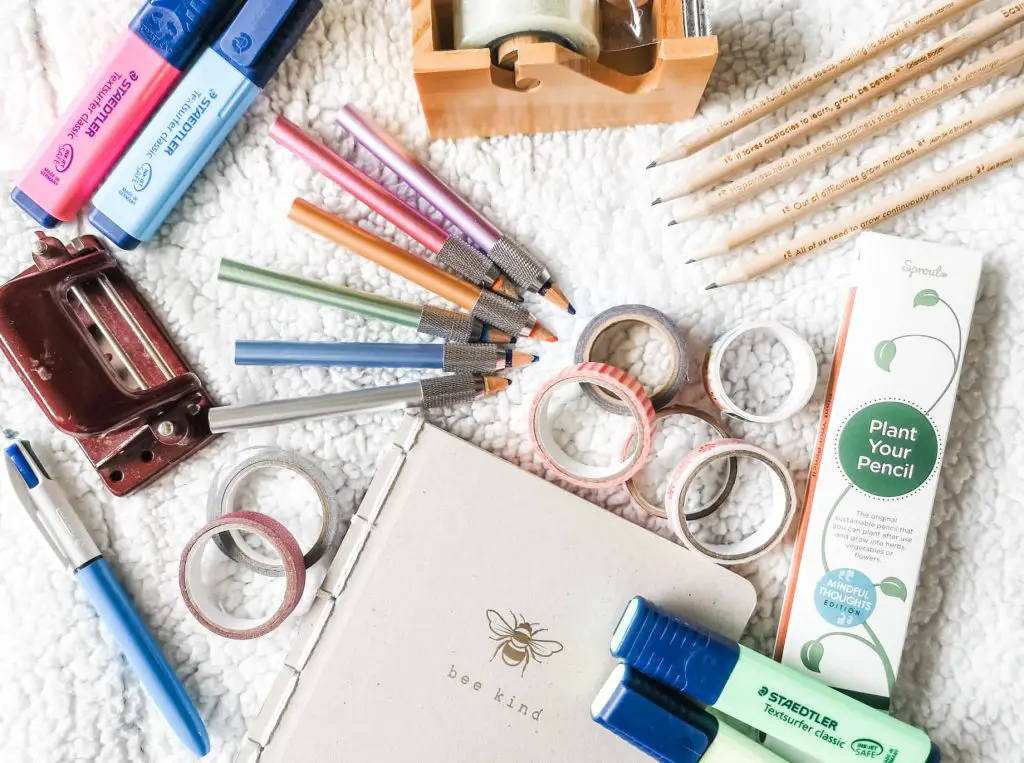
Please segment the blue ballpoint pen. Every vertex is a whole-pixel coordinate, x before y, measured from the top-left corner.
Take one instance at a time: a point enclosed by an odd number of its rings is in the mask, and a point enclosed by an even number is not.
[[[75,575],[102,620],[113,634],[127,660],[177,736],[197,756],[207,755],[210,748],[208,732],[195,707],[149,631],[57,483],[51,479],[26,441],[10,441],[4,452],[4,461],[9,481],[26,513],[63,564]],[[10,432],[4,432],[12,440]]]

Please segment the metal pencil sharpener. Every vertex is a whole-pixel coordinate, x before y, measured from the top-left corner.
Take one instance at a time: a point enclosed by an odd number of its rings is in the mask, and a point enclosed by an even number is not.
[[[213,440],[206,417],[213,400],[101,240],[88,234],[65,244],[38,231],[32,249],[34,265],[0,287],[0,346],[26,387],[55,426],[75,438],[113,495],[125,496],[160,476]]]

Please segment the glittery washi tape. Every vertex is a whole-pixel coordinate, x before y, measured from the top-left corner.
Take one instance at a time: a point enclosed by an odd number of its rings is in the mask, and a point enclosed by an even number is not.
[[[785,465],[778,457],[751,443],[736,439],[723,439],[707,443],[685,457],[671,475],[666,495],[666,508],[673,531],[686,547],[705,556],[718,564],[729,565],[749,562],[761,557],[781,542],[794,518],[797,505],[796,492],[792,477]],[[772,498],[767,508],[764,522],[753,534],[735,543],[725,544],[704,543],[695,537],[684,515],[684,497],[700,471],[716,461],[735,458],[749,458],[761,463],[771,475],[773,487]]]
[[[640,323],[648,326],[662,337],[668,348],[670,363],[668,374],[648,394],[655,409],[659,410],[670,404],[679,394],[687,380],[690,363],[688,347],[681,329],[665,314],[648,306],[637,304],[615,306],[599,314],[586,325],[576,345],[574,359],[576,363],[594,362],[593,351],[599,340],[610,331],[627,323]],[[591,385],[583,385],[584,392],[604,409],[610,412],[624,415],[628,413],[627,407],[618,399],[606,391]]]
[[[562,479],[577,487],[600,489],[618,486],[636,474],[648,460],[653,444],[655,410],[642,385],[626,372],[607,364],[590,362],[568,369],[546,383],[534,399],[530,415],[530,436],[542,462]],[[556,389],[581,383],[594,384],[618,396],[627,405],[629,414],[633,417],[639,437],[639,446],[628,453],[624,461],[606,466],[587,465],[569,455],[557,442],[548,409]]]
[[[266,515],[255,512],[241,511],[222,516],[200,529],[189,541],[182,552],[179,569],[179,587],[186,606],[199,623],[212,632],[225,638],[243,640],[258,638],[276,629],[294,610],[300,601],[305,584],[306,572],[302,552],[297,541],[281,523]],[[204,547],[215,535],[232,531],[242,531],[258,535],[273,547],[283,562],[286,580],[286,589],[281,603],[277,610],[263,619],[242,618],[226,613],[219,607],[202,575],[201,564]]]
[[[264,470],[281,469],[296,474],[309,484],[316,494],[321,512],[321,527],[316,541],[304,555],[304,565],[308,569],[325,556],[333,556],[341,542],[340,521],[341,509],[331,480],[325,472],[314,463],[292,452],[278,448],[252,448],[242,452],[244,458],[232,467],[220,473],[211,486],[207,504],[207,520],[212,521],[232,511],[238,491],[244,483],[253,473]],[[261,574],[273,577],[283,576],[286,571],[278,559],[266,557],[250,547],[239,532],[231,531],[216,534],[213,539],[218,548],[231,559]]]
[[[703,366],[703,379],[706,390],[713,404],[725,414],[746,422],[765,424],[778,423],[793,416],[807,405],[814,393],[818,377],[818,365],[813,349],[805,339],[788,327],[776,321],[764,321],[750,320],[734,326],[715,339],[708,349]],[[723,376],[722,363],[725,353],[741,336],[754,331],[766,332],[783,344],[794,366],[794,375],[790,392],[778,409],[767,414],[756,414],[742,409],[727,393]]]
[[[709,502],[685,514],[687,521],[695,521],[706,517],[716,512],[728,498],[735,484],[737,473],[736,458],[730,458],[727,462],[726,476],[718,492]],[[701,410],[689,406],[675,405],[659,411],[656,416],[655,427],[662,420],[675,416],[684,416],[691,417],[703,422],[721,439],[728,439],[730,436],[722,424],[711,415]],[[652,503],[645,498],[636,484],[633,477],[626,482],[627,489],[635,505],[647,513],[665,519],[669,518],[665,508]],[[635,433],[624,444],[623,457],[625,458],[635,441]]]

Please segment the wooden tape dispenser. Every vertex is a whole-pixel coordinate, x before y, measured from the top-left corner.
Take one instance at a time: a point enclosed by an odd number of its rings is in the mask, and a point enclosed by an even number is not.
[[[0,287],[0,344],[9,361],[46,415],[60,430],[74,437],[113,495],[125,496],[161,475],[213,440],[206,418],[212,399],[102,241],[88,234],[65,244],[38,231],[32,249],[34,265]]]

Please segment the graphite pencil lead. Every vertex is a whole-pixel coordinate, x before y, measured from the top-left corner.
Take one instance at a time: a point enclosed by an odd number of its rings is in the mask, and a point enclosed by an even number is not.
[[[719,284],[714,282],[709,284],[705,287],[706,292],[707,291],[713,290],[719,288]]]
[[[673,220],[668,223],[667,227],[671,227],[679,224],[679,222],[678,221],[673,219]]]
[[[659,165],[659,163],[657,160],[650,162],[646,167],[647,171],[648,170],[655,168]]]
[[[684,262],[684,264],[689,265],[687,264],[692,264],[698,261],[697,259],[693,258],[690,259]]]
[[[660,197],[658,197],[651,201],[651,207],[659,205],[663,203],[663,199]]]

